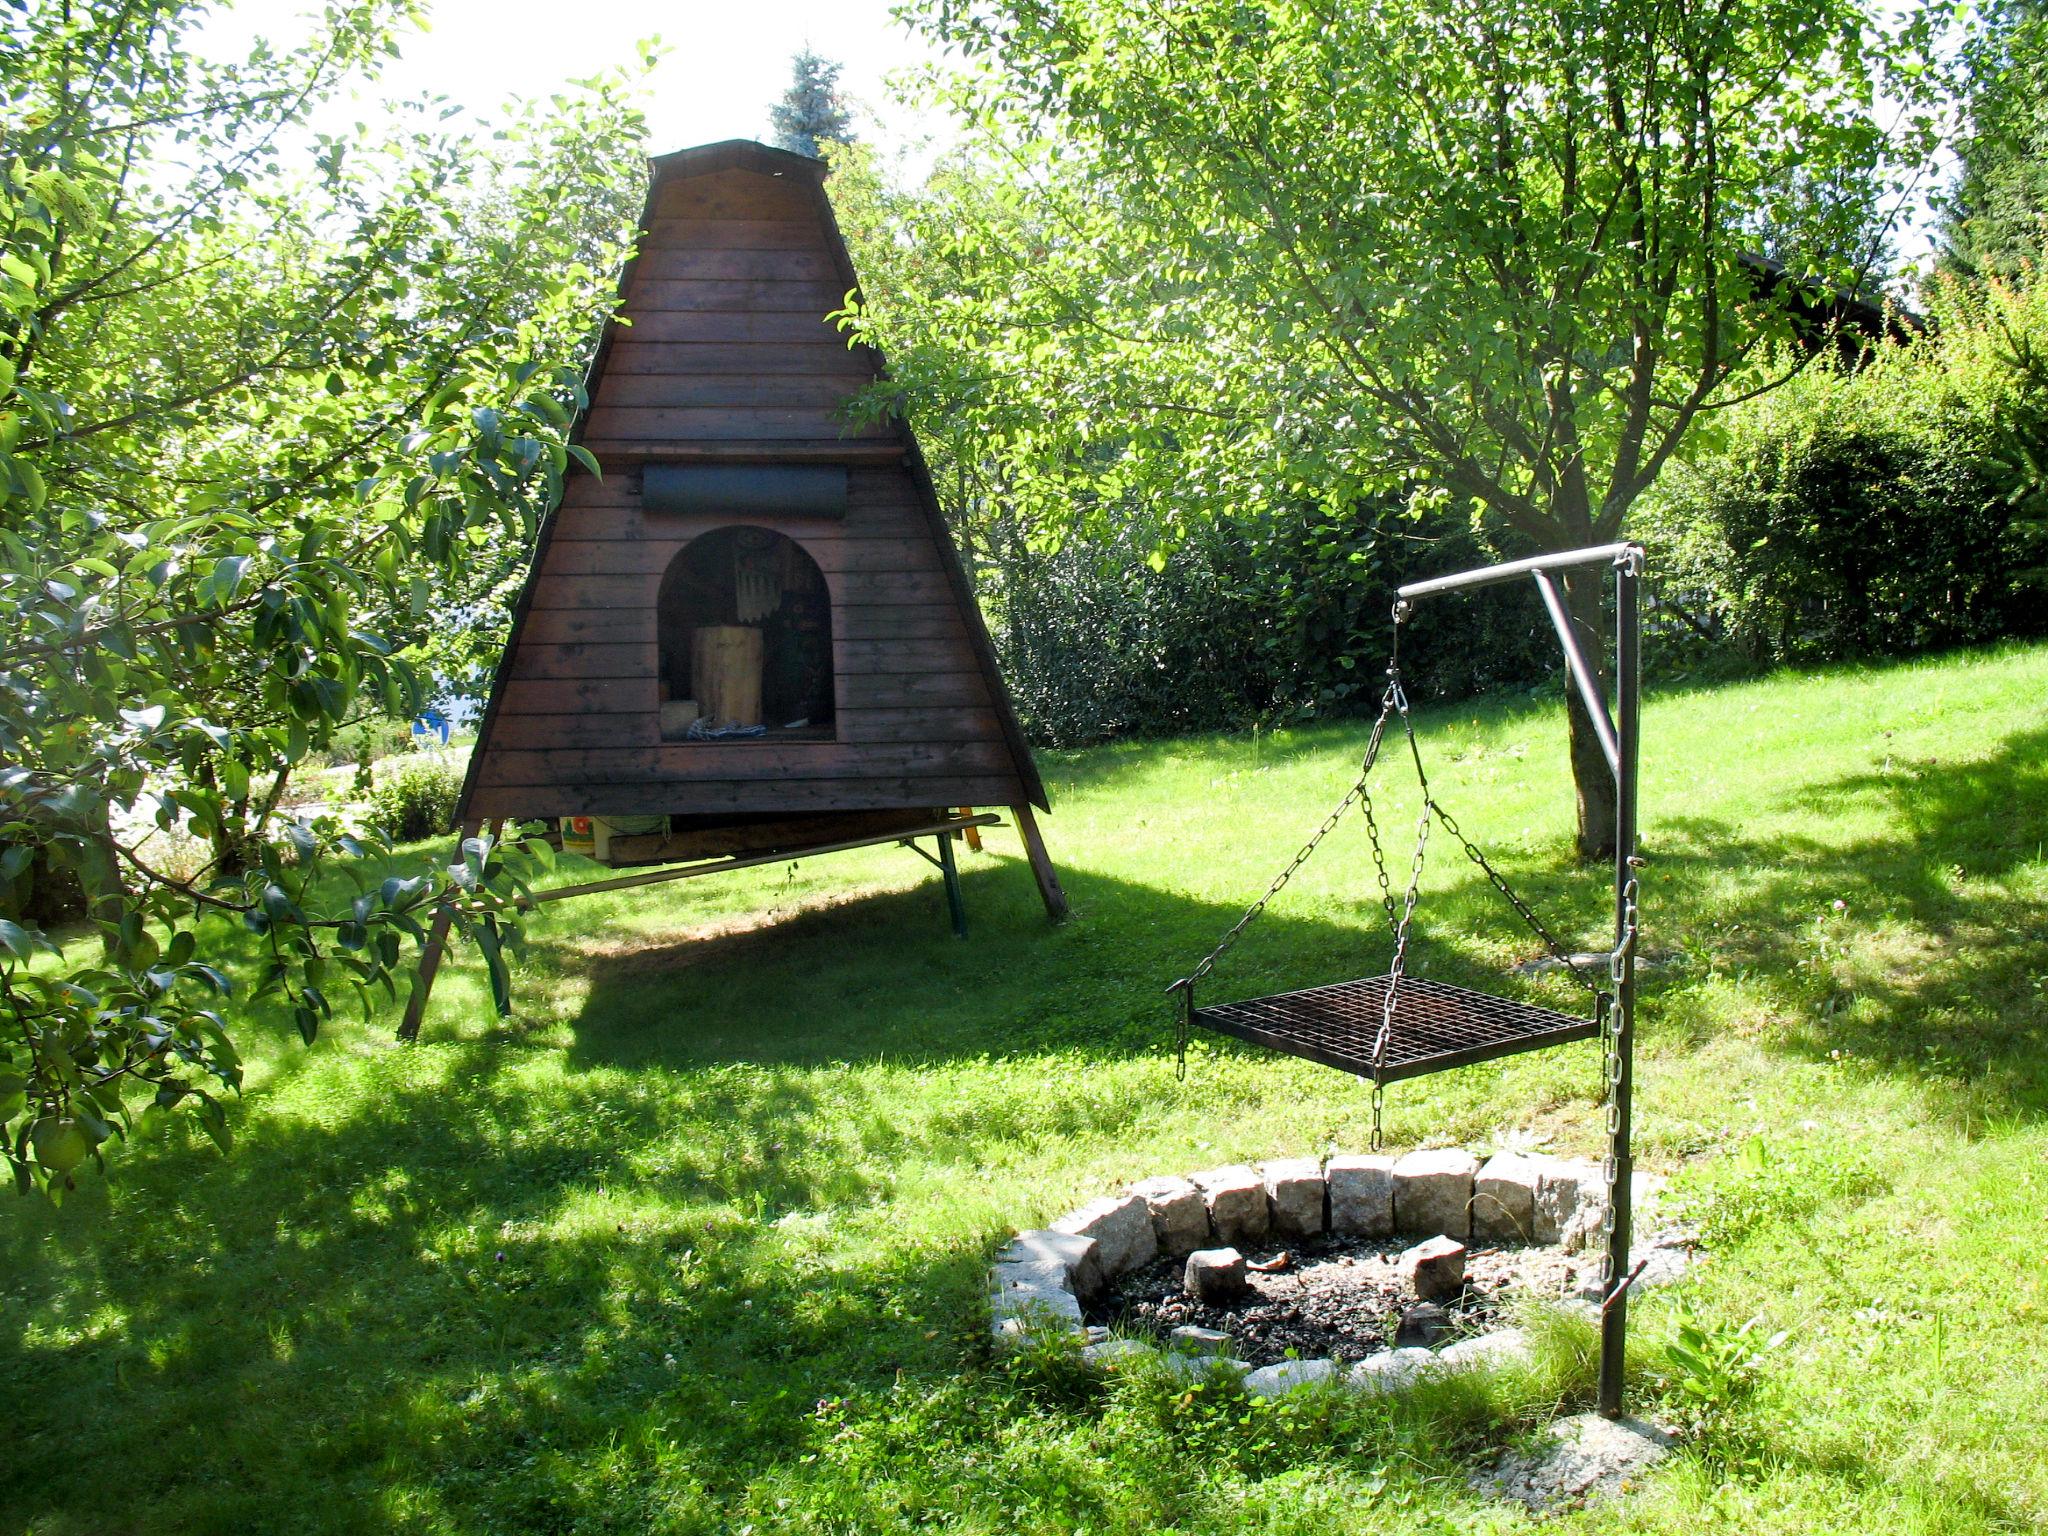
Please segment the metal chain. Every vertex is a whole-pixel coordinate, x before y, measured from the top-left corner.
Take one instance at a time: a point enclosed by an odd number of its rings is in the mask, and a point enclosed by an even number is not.
[[[1283,889],[1354,804],[1366,796],[1367,782],[1381,747],[1388,718],[1396,707],[1397,686],[1390,685],[1364,754],[1358,779],[1266,890],[1244,913],[1193,971],[1170,989],[1192,990],[1193,985],[1204,978]]]
[[[1596,978],[1579,964],[1550,931],[1527,902],[1517,894],[1479,848],[1464,833],[1450,813],[1434,801],[1425,781],[1424,793],[1434,814],[1450,834],[1458,839],[1469,859],[1542,941],[1549,952],[1578,983],[1597,998],[1606,990]]]
[[[1396,1009],[1399,989],[1405,974],[1405,960],[1425,862],[1430,822],[1429,808],[1426,800],[1417,820],[1416,842],[1411,864],[1411,876],[1398,922],[1379,1028],[1374,1042],[1371,1150],[1378,1153],[1382,1145],[1382,1104],[1384,1088],[1384,1058]],[[1404,723],[1408,718],[1404,699],[1402,706]]]
[[[1620,1127],[1619,1091],[1621,1071],[1620,1015],[1609,994],[1602,993],[1602,1067],[1607,1149],[1602,1162],[1602,1180],[1608,1196],[1602,1222],[1601,1291],[1609,1295],[1617,1277],[1612,1273],[1613,1239],[1619,1170],[1613,1153]],[[1622,934],[1610,961],[1610,977],[1618,987],[1627,959],[1632,955],[1637,938],[1639,884],[1632,875],[1622,886]]]

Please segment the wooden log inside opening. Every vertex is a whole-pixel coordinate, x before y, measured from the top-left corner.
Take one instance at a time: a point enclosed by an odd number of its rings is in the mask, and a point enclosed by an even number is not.
[[[759,628],[735,625],[698,627],[691,632],[691,668],[693,692],[707,726],[714,729],[731,725],[750,726],[762,724],[762,684],[764,660],[764,634]]]

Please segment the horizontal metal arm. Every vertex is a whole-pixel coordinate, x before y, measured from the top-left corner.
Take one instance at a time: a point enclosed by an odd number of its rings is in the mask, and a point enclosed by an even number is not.
[[[1437,593],[1496,584],[1533,573],[1595,565],[1614,565],[1625,557],[1640,556],[1640,546],[1628,543],[1616,543],[1576,550],[1558,552],[1471,570],[1401,586],[1396,593],[1403,603]]]

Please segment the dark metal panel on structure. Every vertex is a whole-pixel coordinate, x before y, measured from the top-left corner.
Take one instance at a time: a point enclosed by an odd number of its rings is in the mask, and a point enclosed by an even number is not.
[[[642,509],[652,512],[845,518],[848,501],[848,471],[844,465],[706,464],[649,464],[642,473]]]

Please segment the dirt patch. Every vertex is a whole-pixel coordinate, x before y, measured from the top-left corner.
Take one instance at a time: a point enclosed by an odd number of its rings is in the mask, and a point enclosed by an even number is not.
[[[1231,1337],[1230,1355],[1253,1366],[1272,1365],[1290,1357],[1356,1360],[1396,1344],[1440,1344],[1500,1327],[1516,1294],[1561,1298],[1598,1272],[1598,1259],[1540,1247],[1471,1247],[1463,1288],[1423,1311],[1398,1275],[1395,1260],[1412,1242],[1324,1238],[1246,1254],[1256,1264],[1287,1255],[1287,1264],[1271,1272],[1252,1272],[1249,1295],[1228,1304],[1200,1303],[1183,1290],[1184,1259],[1163,1258],[1124,1277],[1086,1308],[1086,1320],[1165,1340],[1173,1328],[1188,1325],[1221,1330]]]

